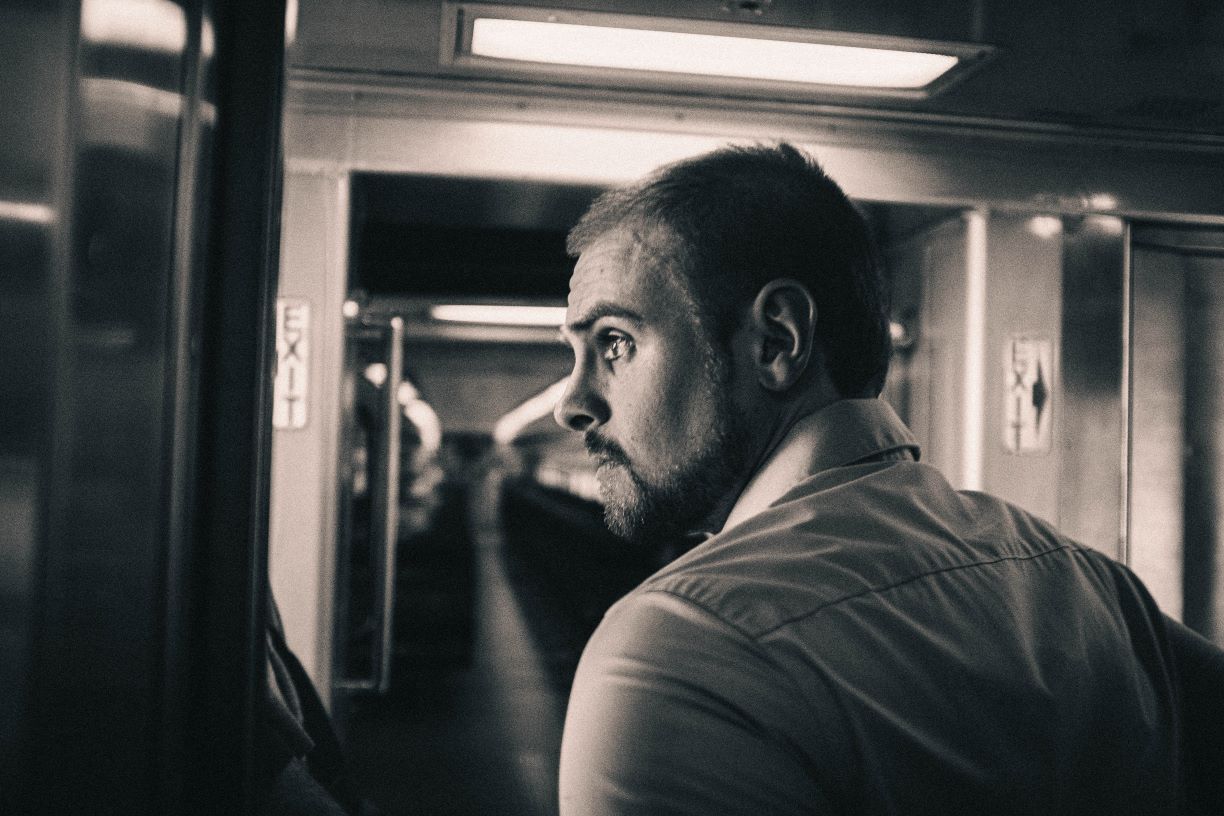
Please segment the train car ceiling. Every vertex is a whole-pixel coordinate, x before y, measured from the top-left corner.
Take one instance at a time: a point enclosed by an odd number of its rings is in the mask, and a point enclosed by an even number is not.
[[[302,0],[290,56],[292,68],[371,72],[393,78],[477,80],[498,85],[613,92],[650,87],[673,96],[717,100],[750,107],[782,102],[868,112],[1079,129],[1120,129],[1179,134],[1184,140],[1224,133],[1224,5],[1198,0],[1126,0],[1122,2],[1042,0],[1018,4],[1003,0],[874,0],[868,2],[785,0],[672,0],[668,2],[581,0],[531,2],[530,6],[546,17],[604,19],[610,14],[662,29],[768,32],[774,36],[845,37],[867,43],[874,38],[900,38],[958,47],[963,63],[977,65],[968,75],[926,96],[868,95],[829,86],[793,91],[784,83],[746,86],[735,81],[663,80],[659,74],[627,82],[623,72],[575,72],[572,68],[535,66],[527,72],[508,63],[454,58],[461,3]],[[484,8],[504,8],[522,16],[524,6],[486,2]],[[990,51],[988,60],[973,58]]]

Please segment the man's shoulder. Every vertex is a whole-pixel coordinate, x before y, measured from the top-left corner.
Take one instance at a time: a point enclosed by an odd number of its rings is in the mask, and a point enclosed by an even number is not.
[[[985,494],[955,491],[932,467],[912,462],[892,462],[838,469],[838,473],[822,473],[805,480],[763,512],[709,539],[649,578],[625,600],[651,593],[667,593],[700,607],[754,638],[854,599],[951,570],[972,570],[1004,560],[1033,558],[1057,552],[1079,553],[1082,549],[1044,521],[1004,501]]]

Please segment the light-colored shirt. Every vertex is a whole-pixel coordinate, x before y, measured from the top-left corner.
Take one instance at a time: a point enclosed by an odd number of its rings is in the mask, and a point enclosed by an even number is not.
[[[1132,574],[1011,505],[982,494],[955,491],[935,470],[908,457],[914,440],[886,404],[875,399],[837,402],[800,422],[744,489],[721,532],[660,571],[610,609],[583,654],[572,690],[561,756],[560,796],[562,816],[615,814],[986,813],[994,814],[1175,813],[1180,797],[1174,695],[1160,614]]]

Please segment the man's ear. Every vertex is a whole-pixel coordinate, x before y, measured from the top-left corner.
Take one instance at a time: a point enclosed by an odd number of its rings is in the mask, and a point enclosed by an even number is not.
[[[751,307],[750,318],[754,344],[754,360],[758,382],[768,390],[782,392],[794,385],[807,369],[813,354],[814,332],[817,317],[814,299],[806,287],[793,279],[776,279],[766,284],[758,293]]]

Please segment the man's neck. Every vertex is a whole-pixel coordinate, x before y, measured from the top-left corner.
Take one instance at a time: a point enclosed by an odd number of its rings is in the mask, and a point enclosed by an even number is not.
[[[790,434],[797,423],[839,398],[810,392],[806,398],[801,398],[784,404],[760,425],[760,432],[756,434],[757,444],[752,446],[753,453],[746,462],[741,477],[718,504],[702,525],[704,531],[717,532],[723,529],[733,509],[753,479],[773,457],[778,448]]]

